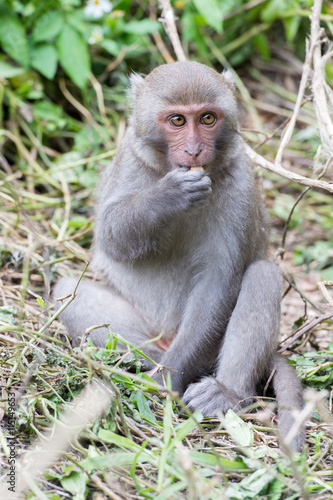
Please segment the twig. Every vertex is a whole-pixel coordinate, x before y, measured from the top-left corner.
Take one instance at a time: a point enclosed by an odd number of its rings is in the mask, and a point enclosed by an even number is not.
[[[0,137],[5,136],[14,143],[18,151],[36,173],[43,179],[54,187],[60,189],[59,184],[41,167],[33,157],[28,150],[24,145],[22,141],[11,132],[6,130],[0,130]]]
[[[323,282],[318,282],[318,287],[323,295],[327,301],[329,306],[332,307],[333,307],[333,300],[331,296],[329,294],[326,288],[326,286],[333,286],[333,281],[321,281]]]
[[[248,155],[253,162],[257,165],[267,170],[268,170],[299,184],[325,190],[333,193],[333,185],[328,182],[308,178],[300,175],[296,173],[290,171],[267,160],[253,150],[250,146],[246,145],[246,150]]]
[[[292,288],[298,293],[306,305],[308,303],[315,309],[319,311],[320,313],[324,314],[324,310],[317,305],[313,302],[299,290],[295,283],[292,275],[288,275],[284,273],[283,272],[283,277],[287,282],[290,286]],[[289,290],[284,294],[285,297],[289,291]]]
[[[310,323],[304,327],[299,330],[290,340],[288,343],[278,350],[279,354],[285,351],[299,338],[305,333],[313,328],[322,322],[333,317],[333,312],[332,312],[325,314],[315,319]]]
[[[297,118],[301,108],[304,94],[307,84],[311,69],[311,64],[314,47],[313,48],[313,43],[310,44],[307,42],[306,58],[304,63],[302,75],[298,94],[296,102],[291,119],[288,123],[286,128],[282,136],[282,138],[275,160],[275,165],[281,167],[281,164],[284,150],[289,142],[293,133],[296,124]]]
[[[177,30],[176,25],[174,13],[169,0],[159,0],[162,8],[162,17],[160,20],[163,24],[166,31],[169,37],[177,57],[178,61],[186,61],[187,59],[181,44]]]
[[[159,51],[164,59],[166,63],[170,63],[174,62],[174,58],[172,57],[165,44],[159,32],[155,31],[152,35],[156,46]],[[156,13],[156,0],[150,0],[150,19],[155,22],[157,18]]]
[[[99,477],[96,473],[90,476],[90,477],[97,487],[101,489],[107,496],[113,500],[123,500],[123,497],[121,497],[110,489]]]
[[[314,0],[313,14],[311,22],[311,39],[313,46],[313,64],[314,72],[312,84],[314,104],[318,122],[320,124],[319,131],[324,148],[328,155],[331,156],[333,147],[333,123],[330,115],[325,88],[325,65],[328,58],[332,55],[331,51],[322,56],[321,50],[321,40],[320,17],[322,5],[322,0]],[[332,93],[332,89],[327,89],[328,92]]]
[[[103,129],[95,119],[88,109],[83,106],[69,91],[67,88],[64,78],[60,78],[59,82],[59,86],[61,91],[66,99],[78,110],[97,131],[101,136],[105,142],[110,148],[111,145],[110,140]]]
[[[89,157],[90,158],[84,158],[73,162],[62,164],[61,161],[57,164],[53,166],[52,170],[51,168],[51,173],[54,172],[64,171],[79,166],[97,162],[101,160],[106,159],[116,154],[116,149],[112,149],[104,153],[102,153],[98,155]]]
[[[126,53],[128,49],[127,47],[123,46],[115,60],[110,63],[106,68],[103,73],[98,79],[99,83],[103,83],[109,74],[110,73],[116,69],[121,63],[125,57]]]

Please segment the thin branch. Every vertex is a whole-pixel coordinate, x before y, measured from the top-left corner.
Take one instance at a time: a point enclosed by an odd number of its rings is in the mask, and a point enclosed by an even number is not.
[[[299,184],[325,190],[333,193],[333,185],[328,182],[312,179],[302,176],[296,173],[290,171],[267,160],[253,150],[250,146],[246,145],[246,151],[251,160],[257,165],[263,168],[288,179]]]
[[[163,24],[166,31],[169,37],[177,57],[178,61],[186,61],[187,59],[180,41],[176,26],[174,12],[172,8],[169,0],[159,0],[162,8],[162,16],[160,20]]]
[[[312,329],[319,324],[324,321],[331,318],[333,316],[333,312],[332,312],[325,314],[315,319],[310,323],[299,330],[288,342],[288,343],[278,350],[279,354],[285,351],[299,338],[305,333]]]
[[[171,55],[162,38],[161,34],[157,31],[156,31],[152,34],[156,47],[161,54],[164,59],[166,63],[170,63],[174,62],[174,58]],[[150,19],[155,22],[157,18],[156,13],[156,0],[150,0]]]
[[[288,144],[291,138],[296,124],[297,118],[301,108],[305,90],[307,85],[311,69],[311,64],[313,52],[314,48],[313,43],[307,43],[307,47],[306,58],[304,63],[302,75],[298,94],[295,106],[293,112],[292,116],[283,134],[282,138],[276,157],[275,162],[276,166],[281,166],[282,159],[284,150]]]
[[[328,291],[326,288],[326,286],[333,286],[333,281],[324,281],[322,282],[318,282],[318,287],[323,295],[327,301],[329,306],[332,307],[333,307],[333,299],[328,292]]]
[[[314,72],[312,84],[314,104],[318,122],[320,124],[319,131],[324,148],[330,156],[333,148],[333,124],[329,110],[325,88],[325,65],[329,57],[331,52],[329,51],[322,56],[321,49],[321,44],[322,32],[320,28],[320,17],[322,5],[322,0],[314,0],[313,14],[311,22],[311,39],[314,47],[313,54],[313,64]],[[328,92],[333,92],[330,88]]]

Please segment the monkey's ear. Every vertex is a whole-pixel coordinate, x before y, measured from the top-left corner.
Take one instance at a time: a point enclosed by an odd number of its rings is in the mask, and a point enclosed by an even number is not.
[[[236,90],[236,86],[234,77],[232,71],[229,69],[225,69],[224,71],[223,69],[222,75],[224,78],[228,86],[234,91]]]
[[[136,73],[132,73],[130,76],[130,94],[133,101],[135,101],[144,83],[144,78],[139,75]]]

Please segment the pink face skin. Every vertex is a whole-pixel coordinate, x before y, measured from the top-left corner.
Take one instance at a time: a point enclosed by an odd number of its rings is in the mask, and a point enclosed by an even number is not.
[[[162,131],[168,145],[168,152],[169,160],[173,168],[202,166],[206,171],[209,167],[209,163],[215,158],[215,142],[223,123],[224,114],[221,108],[216,105],[208,104],[192,104],[185,106],[168,106],[161,111],[158,115],[158,125]]]

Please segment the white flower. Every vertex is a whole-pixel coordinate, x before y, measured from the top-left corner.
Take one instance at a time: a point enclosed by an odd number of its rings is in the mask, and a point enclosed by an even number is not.
[[[88,17],[97,18],[95,19],[102,17],[104,13],[106,13],[111,12],[112,8],[112,3],[108,0],[88,0],[87,4],[84,10],[85,15]]]
[[[88,43],[92,45],[98,43],[100,43],[103,39],[103,30],[98,26],[96,26],[93,30],[89,39],[88,38]]]

